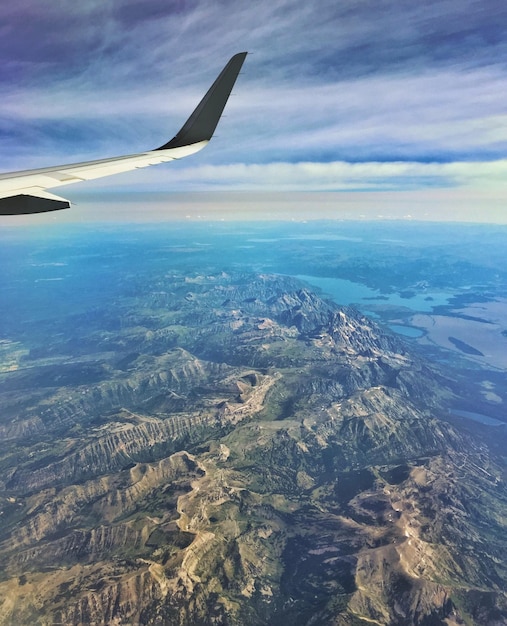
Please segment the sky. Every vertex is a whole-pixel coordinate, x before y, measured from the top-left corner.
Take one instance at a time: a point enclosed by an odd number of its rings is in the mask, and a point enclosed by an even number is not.
[[[161,145],[175,134],[230,57],[243,49],[250,52],[212,143],[198,154],[175,163],[55,190],[77,203],[72,210],[79,219],[104,214],[103,205],[114,206],[114,215],[133,214],[132,203],[153,204],[149,215],[176,209],[193,218],[221,202],[228,191],[236,201],[235,217],[241,216],[241,199],[257,197],[254,215],[291,214],[289,198],[298,203],[297,219],[335,215],[507,222],[507,4],[496,0],[358,0],[299,2],[284,0],[257,0],[252,3],[222,0],[19,0],[0,5],[0,171],[27,169],[140,152]]]

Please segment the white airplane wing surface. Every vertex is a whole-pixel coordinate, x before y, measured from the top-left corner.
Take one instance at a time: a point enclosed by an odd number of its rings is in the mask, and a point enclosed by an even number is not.
[[[243,52],[232,57],[181,129],[170,141],[156,149],[136,154],[59,166],[0,174],[0,215],[13,215],[37,213],[69,208],[70,202],[46,190],[52,188],[116,174],[178,159],[196,153],[207,145],[214,132],[247,54]]]

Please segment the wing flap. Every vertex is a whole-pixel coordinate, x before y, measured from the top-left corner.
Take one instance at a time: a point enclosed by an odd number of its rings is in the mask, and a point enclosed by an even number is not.
[[[196,152],[204,147],[209,142],[202,142],[200,144],[161,151],[152,151],[138,154],[73,164],[12,173],[0,175],[0,197],[12,192],[21,191],[34,186],[46,189],[121,173],[182,158]]]

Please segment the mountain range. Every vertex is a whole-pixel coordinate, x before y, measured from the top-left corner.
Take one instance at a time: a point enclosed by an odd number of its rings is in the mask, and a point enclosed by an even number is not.
[[[103,310],[70,317],[64,327],[20,356],[17,368],[0,374],[0,435],[4,444],[1,457],[0,624],[62,624],[225,625],[365,625],[499,625],[507,623],[507,595],[505,470],[498,452],[447,419],[457,393],[449,374],[424,360],[408,344],[356,310],[327,301],[296,279],[280,275],[238,272],[202,274],[175,271],[158,277],[140,294],[134,289]]]

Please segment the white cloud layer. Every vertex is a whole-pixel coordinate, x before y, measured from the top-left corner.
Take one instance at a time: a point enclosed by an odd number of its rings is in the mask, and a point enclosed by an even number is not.
[[[373,162],[351,163],[340,161],[324,163],[308,162],[291,163],[283,162],[260,164],[199,165],[176,168],[170,166],[161,166],[164,170],[163,176],[153,168],[139,173],[133,181],[131,174],[116,178],[116,184],[110,178],[94,182],[97,188],[113,190],[117,188],[127,190],[177,191],[183,189],[191,190],[314,191],[328,191],[411,190],[425,188],[437,188],[460,187],[478,190],[485,189],[507,189],[507,159],[487,162],[422,163],[418,162]]]

